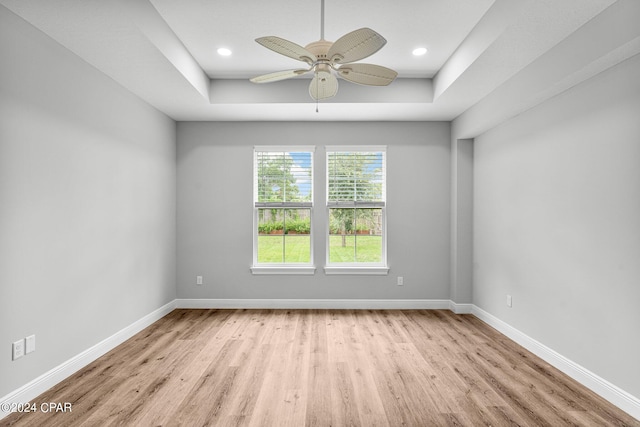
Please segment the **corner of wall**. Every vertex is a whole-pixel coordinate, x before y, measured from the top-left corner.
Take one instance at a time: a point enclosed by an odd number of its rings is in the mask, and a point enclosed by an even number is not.
[[[473,201],[473,139],[458,139],[454,134],[451,143],[451,233],[451,275],[450,298],[454,303],[467,304],[472,303],[472,287],[473,253],[472,249],[473,229],[472,219]]]

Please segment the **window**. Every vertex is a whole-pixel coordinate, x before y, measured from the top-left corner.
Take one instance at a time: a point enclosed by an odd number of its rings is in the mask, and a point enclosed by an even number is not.
[[[313,182],[313,147],[255,147],[254,152],[254,258],[252,272],[257,273],[313,273],[312,236],[311,230],[313,198],[312,194]]]
[[[388,270],[386,263],[386,147],[327,147],[327,207],[328,223],[327,246],[327,273],[360,273],[364,272],[386,274]]]

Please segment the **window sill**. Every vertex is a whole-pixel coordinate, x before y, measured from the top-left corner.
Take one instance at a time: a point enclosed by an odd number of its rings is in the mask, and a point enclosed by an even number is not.
[[[365,266],[325,266],[324,269],[326,275],[388,275],[389,267]]]
[[[316,268],[313,266],[252,266],[251,269],[253,275],[314,275]]]

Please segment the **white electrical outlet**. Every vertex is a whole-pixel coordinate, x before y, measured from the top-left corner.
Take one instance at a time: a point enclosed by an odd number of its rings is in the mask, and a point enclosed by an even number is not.
[[[203,285],[203,276],[197,276],[196,279],[196,284],[199,285]]]
[[[507,295],[507,305],[508,307],[512,307],[512,297],[511,295]]]
[[[25,354],[28,354],[34,352],[36,347],[35,346],[35,335],[32,335],[25,338]]]
[[[397,285],[399,286],[403,286],[404,284],[403,278],[402,276],[398,276],[397,279]]]
[[[24,356],[24,340],[22,339],[18,341],[17,341],[12,344],[12,360],[15,360],[23,356]]]

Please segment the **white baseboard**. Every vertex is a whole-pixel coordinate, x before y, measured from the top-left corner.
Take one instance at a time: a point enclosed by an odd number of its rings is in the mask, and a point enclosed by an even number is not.
[[[468,314],[472,313],[473,304],[461,303],[456,303],[452,301],[449,301],[449,310],[450,310],[456,314]]]
[[[246,299],[176,299],[176,308],[207,309],[217,308],[222,309],[283,309],[450,309],[450,300],[387,300],[365,299]]]
[[[632,416],[640,420],[640,399],[614,385],[578,364],[570,360],[489,313],[474,305],[473,305],[471,313],[509,338],[533,353],[572,378]]]
[[[35,398],[108,352],[175,309],[175,299],[121,330],[79,354],[66,361],[16,390],[0,398],[0,402],[9,404],[30,402]],[[0,411],[0,420],[10,413]]]

